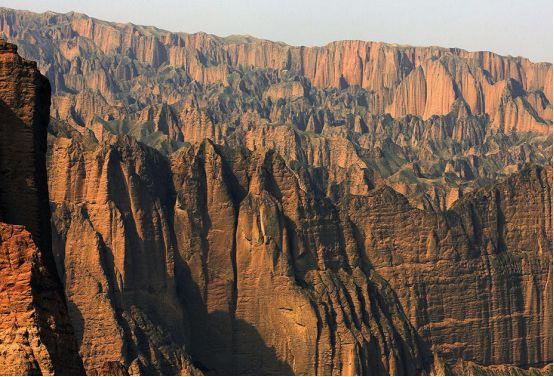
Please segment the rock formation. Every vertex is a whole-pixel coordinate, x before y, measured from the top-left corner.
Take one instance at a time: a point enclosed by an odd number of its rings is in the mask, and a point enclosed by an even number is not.
[[[46,78],[39,73],[35,63],[23,60],[17,53],[16,46],[0,40],[0,264],[0,370],[6,374],[83,374],[83,367],[79,356],[62,289],[55,268],[50,239],[50,218],[46,174],[46,140],[50,101],[50,87]]]
[[[36,61],[53,84],[52,116],[83,134],[93,135],[100,142],[125,133],[167,155],[186,144],[209,138],[221,145],[245,137],[260,146],[260,124],[284,126],[309,134],[311,146],[315,134],[353,147],[358,168],[376,171],[387,183],[407,196],[413,205],[422,208],[447,209],[458,196],[513,173],[527,162],[545,163],[550,160],[552,121],[552,64],[531,62],[523,58],[504,57],[491,53],[429,47],[413,47],[356,41],[335,42],[323,47],[298,47],[242,36],[223,38],[205,34],[172,33],[150,27],[109,23],[78,14],[35,13],[2,9],[0,13],[0,29],[20,46],[25,56]],[[528,154],[528,144],[534,152]],[[280,152],[286,160],[291,157]]]
[[[347,205],[350,215],[361,230],[361,239],[371,264],[390,284],[411,320],[422,336],[435,346],[433,350],[452,362],[461,358],[485,365],[511,364],[523,367],[542,366],[547,362],[543,357],[552,354],[552,313],[550,307],[542,305],[551,301],[552,256],[551,251],[551,204],[552,182],[551,169],[528,168],[491,188],[485,188],[468,195],[443,214],[431,216],[410,208],[405,199],[390,190],[372,195],[371,199],[356,197]]]
[[[115,294],[156,323],[161,334],[178,334],[153,313],[169,311],[146,292],[152,291],[166,303],[175,294],[191,326],[184,345],[196,368],[208,373],[265,374],[368,374],[429,373],[434,367],[433,352],[452,366],[461,359],[484,365],[505,364],[539,368],[550,362],[552,312],[549,307],[551,287],[551,168],[529,167],[505,181],[468,195],[443,214],[413,208],[402,196],[386,186],[353,195],[347,190],[335,190],[333,199],[327,196],[318,182],[317,172],[305,166],[290,167],[276,152],[257,153],[240,148],[227,148],[205,142],[182,149],[172,156],[170,166],[164,157],[124,136],[111,144],[86,147],[81,141],[57,137],[52,151],[50,189],[57,209],[54,213],[55,234],[60,234],[57,258],[65,264],[65,277],[74,276],[68,296],[77,298],[90,284],[79,272],[80,250],[112,250],[106,261],[89,260],[87,270],[113,268],[113,273],[98,272],[105,286],[129,286],[128,290],[101,289],[90,303],[74,300],[83,313],[91,312],[87,305],[98,307],[113,290]],[[82,321],[83,333],[99,332],[95,318]],[[144,352],[132,337],[121,336],[120,344]],[[90,240],[79,224],[91,224],[97,235]],[[102,318],[119,310],[111,297]],[[99,340],[81,343],[81,352],[86,355]],[[135,362],[122,356],[122,364],[132,372]],[[155,365],[160,362],[139,356],[142,365]],[[105,356],[118,357],[125,352],[111,349]],[[169,279],[157,288],[151,285],[161,277]],[[166,203],[152,206],[152,190],[157,193],[153,197]],[[155,345],[159,336],[149,335],[148,341]],[[155,309],[146,309],[151,302],[157,303]],[[150,287],[135,284],[147,280]],[[156,237],[149,229],[163,232]],[[170,192],[156,191],[170,186]],[[148,273],[149,279],[135,277]],[[91,354],[88,365],[95,365]],[[130,252],[135,256],[122,260]]]
[[[119,369],[132,374],[190,374],[195,372],[186,353],[186,345],[190,338],[188,318],[178,295],[175,278],[176,250],[175,239],[172,227],[173,195],[168,163],[157,151],[147,148],[128,138],[90,151],[75,140],[59,138],[52,147],[49,170],[50,195],[53,211],[53,244],[59,272],[64,283],[71,316],[87,373],[104,374],[117,365]]]
[[[53,258],[65,289],[70,318],[87,374],[399,374],[548,373],[552,358],[552,65],[485,52],[356,41],[335,42],[322,47],[295,47],[245,36],[222,38],[205,34],[172,33],[150,27],[103,22],[80,14],[35,13],[1,9],[0,29],[40,66],[52,83],[53,96],[47,164],[52,220]],[[13,188],[0,188],[36,213],[26,219],[31,236],[20,227],[4,226],[1,234],[10,252],[18,244],[32,262],[35,254],[49,256],[49,231],[41,220],[49,216],[41,177],[16,177],[30,189],[24,201]],[[42,359],[29,340],[19,346],[26,369],[36,370]],[[31,109],[25,113],[26,124],[44,124],[47,113]],[[13,159],[15,142],[35,139],[25,132],[1,145]],[[23,161],[21,166],[43,165],[43,155],[22,147],[16,150],[39,159]],[[13,164],[2,160],[2,174],[13,174]],[[18,113],[20,94],[6,101]],[[24,287],[15,275],[5,279]],[[10,208],[12,219],[24,213]],[[45,151],[41,137],[35,147]],[[0,209],[9,205],[0,198]],[[7,92],[26,86],[20,83]]]
[[[320,47],[297,47],[244,36],[219,37],[202,33],[193,34],[173,33],[149,27],[109,23],[75,13],[63,14],[48,13],[42,15],[3,9],[0,15],[0,30],[22,45],[28,57],[37,60],[54,84],[55,98],[91,90],[104,99],[114,111],[130,112],[134,106],[125,97],[130,89],[132,97],[155,102],[171,99],[172,103],[187,97],[174,84],[193,80],[199,84],[231,83],[236,70],[245,67],[292,73],[305,77],[318,89],[357,87],[367,90],[371,99],[368,109],[373,115],[389,112],[395,117],[410,114],[427,118],[449,113],[456,101],[463,101],[474,115],[488,114],[495,122],[502,123],[504,118],[519,117],[518,130],[530,130],[545,134],[551,133],[552,117],[541,108],[552,108],[552,64],[534,63],[524,58],[503,57],[489,52],[473,52],[435,47],[412,47],[360,41],[339,41]],[[296,84],[269,88],[266,97],[277,99],[276,92],[289,92],[288,97],[304,95],[302,88]],[[519,99],[508,108],[504,108],[504,88],[514,82],[520,89],[515,97]],[[144,78],[155,72],[158,76],[155,85],[148,84]],[[531,97],[541,95],[545,102],[539,105]],[[82,116],[83,110],[77,108],[76,112]]]

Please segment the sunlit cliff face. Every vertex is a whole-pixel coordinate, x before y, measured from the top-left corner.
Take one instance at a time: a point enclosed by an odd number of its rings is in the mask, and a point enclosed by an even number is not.
[[[41,90],[4,72],[0,55],[0,96],[7,105],[0,113],[11,126],[10,113],[28,107],[47,115],[39,122],[22,124],[22,136],[0,144],[1,156],[27,150],[49,174],[29,174],[16,160],[2,159],[2,171],[13,172],[17,179],[2,181],[0,188],[22,203],[1,201],[0,215],[28,213],[30,232],[3,224],[0,250],[10,263],[0,264],[0,274],[20,288],[15,296],[27,309],[13,313],[8,304],[0,314],[11,319],[24,315],[29,340],[18,338],[8,326],[0,330],[13,352],[0,353],[0,364],[20,360],[12,373],[61,372],[52,351],[41,335],[52,333],[74,358],[65,365],[94,374],[419,374],[524,373],[549,373],[552,356],[552,162],[552,65],[488,53],[438,48],[416,48],[357,41],[335,42],[323,47],[303,48],[249,38],[221,38],[205,34],[177,34],[146,27],[109,23],[78,14],[38,14],[1,9],[0,27],[9,39],[17,42],[24,57],[35,59],[53,87],[47,138],[48,91]],[[37,319],[42,300],[47,300],[61,325],[49,328]],[[53,282],[43,289],[58,296],[54,300],[37,293],[33,278],[45,280],[47,270]],[[33,231],[34,221],[49,231],[47,197],[50,203],[52,239]],[[32,66],[29,82],[47,85]],[[40,204],[21,199],[27,186]],[[12,51],[12,68],[24,63]],[[38,128],[36,144],[26,136]],[[17,266],[10,256],[24,255]],[[64,298],[54,272],[63,282]],[[30,207],[18,213],[18,205]]]

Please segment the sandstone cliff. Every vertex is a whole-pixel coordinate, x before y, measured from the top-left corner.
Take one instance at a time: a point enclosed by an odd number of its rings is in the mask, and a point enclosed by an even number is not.
[[[344,150],[339,155],[352,157],[355,166],[342,168],[376,172],[367,174],[380,177],[420,208],[446,209],[465,193],[513,173],[529,162],[542,164],[550,162],[552,121],[551,64],[531,62],[523,58],[503,57],[489,52],[473,52],[435,47],[410,47],[358,41],[340,41],[321,47],[298,47],[241,36],[222,38],[205,34],[172,33],[150,27],[109,23],[79,14],[34,13],[2,9],[0,13],[0,28],[10,38],[20,44],[24,55],[37,61],[53,85],[52,118],[102,142],[124,133],[168,155],[184,145],[208,138],[221,145],[245,137],[250,145],[259,147],[270,134],[281,140],[279,148],[298,149],[298,133],[307,133],[300,144],[312,151],[313,159],[327,155],[328,144]],[[279,150],[284,159],[294,159],[296,155]]]
[[[550,307],[552,263],[551,244],[552,240],[551,219],[551,169],[526,168],[506,181],[473,193],[455,204],[449,212],[432,216],[410,208],[406,201],[391,190],[378,191],[368,199],[355,197],[346,206],[355,223],[360,224],[361,238],[371,265],[391,284],[411,321],[422,336],[435,346],[434,350],[451,362],[461,358],[481,364],[512,364],[524,367],[541,366],[548,362],[551,354],[552,312]]]
[[[235,36],[223,38],[203,33],[192,34],[174,33],[150,27],[105,22],[77,13],[59,14],[51,13],[39,14],[3,9],[0,15],[0,29],[5,35],[21,44],[27,56],[37,61],[54,84],[54,93],[63,97],[86,91],[96,92],[111,108],[110,112],[132,112],[133,105],[125,98],[130,88],[133,97],[149,98],[149,102],[157,101],[176,102],[185,97],[176,87],[167,84],[191,80],[203,84],[232,81],[234,71],[246,67],[290,72],[306,78],[317,88],[336,88],[359,87],[368,91],[371,98],[368,108],[372,114],[390,113],[395,117],[411,114],[427,119],[433,115],[446,115],[457,101],[463,101],[474,115],[488,114],[492,120],[500,124],[507,118],[511,120],[518,118],[517,129],[545,134],[552,130],[552,64],[534,63],[525,58],[503,57],[490,52],[470,52],[453,48],[398,46],[384,43],[357,41],[339,41],[320,47],[298,47],[249,37]],[[520,89],[506,109],[504,90],[513,81]],[[302,96],[305,92],[297,86],[289,86],[290,95]],[[159,78],[153,85],[144,79],[155,72]],[[266,97],[277,99],[275,87],[267,91]],[[544,99],[539,105],[533,97],[538,95]],[[75,111],[82,114],[82,108]]]
[[[65,288],[72,323],[87,374],[311,374],[544,373],[552,361],[552,184],[552,65],[492,54],[434,47],[409,47],[358,41],[338,41],[322,47],[297,47],[241,36],[222,38],[204,34],[171,33],[150,27],[109,23],[78,14],[39,14],[1,9],[0,30],[20,44],[25,55],[35,59],[54,85],[48,163],[54,259]],[[46,243],[49,231],[39,219],[48,215],[41,180],[16,177],[32,188],[20,205],[39,214],[25,219],[35,242]],[[43,352],[26,339],[18,349],[28,370],[36,370]],[[5,245],[22,244],[33,262],[33,247],[23,229],[6,227]],[[14,157],[15,141],[1,144]],[[40,155],[20,166],[45,163]],[[28,108],[28,118],[48,116]],[[0,186],[19,201],[18,191]],[[24,131],[16,140],[35,137]],[[5,173],[15,175],[11,163]],[[6,281],[21,281],[9,274]],[[20,149],[31,157],[34,150]]]
[[[49,188],[53,211],[53,238],[54,252],[67,297],[70,315],[80,344],[80,352],[88,374],[110,374],[113,368],[132,374],[190,374],[195,372],[186,351],[190,327],[182,302],[178,296],[175,278],[176,248],[172,225],[173,197],[168,164],[159,153],[128,138],[91,150],[74,140],[59,138],[52,147],[49,170]]]
[[[49,118],[50,88],[47,79],[38,72],[36,64],[23,60],[17,53],[17,47],[0,39],[0,268],[0,370],[6,374],[82,374],[83,370],[66,307],[64,295],[55,268],[50,239],[50,218],[45,163],[47,127]]]
[[[95,360],[119,360],[128,371],[143,371],[136,364],[159,370],[160,359],[149,359],[147,350],[165,338],[169,350],[186,350],[194,367],[208,373],[266,374],[378,374],[429,373],[434,369],[433,352],[453,368],[458,359],[485,365],[508,364],[526,368],[551,363],[551,222],[551,168],[530,167],[504,181],[466,196],[444,214],[412,208],[403,196],[388,188],[365,185],[364,192],[338,189],[326,194],[317,170],[301,164],[290,166],[275,151],[253,152],[240,147],[228,148],[205,142],[179,150],[168,163],[162,155],[125,137],[101,146],[58,137],[53,147],[50,178],[59,263],[63,263],[70,298],[79,309],[83,334],[81,352],[88,357],[89,370],[95,368]],[[124,333],[105,347],[97,319],[121,315],[134,333],[151,321],[159,330],[158,336],[144,330],[143,344]],[[83,258],[82,251],[105,249],[109,258]],[[185,315],[191,331],[176,330],[170,323]],[[167,367],[179,369],[188,364],[173,356],[166,356]],[[133,317],[141,313],[145,322],[135,324]],[[90,289],[97,293],[85,293],[90,302],[78,298]],[[88,315],[102,304],[101,313]],[[80,263],[88,264],[83,277]],[[173,312],[164,306],[173,301]],[[184,345],[175,342],[181,333]]]

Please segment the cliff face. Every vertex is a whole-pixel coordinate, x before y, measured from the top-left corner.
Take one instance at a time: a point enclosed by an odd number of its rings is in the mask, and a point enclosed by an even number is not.
[[[357,374],[371,371],[382,373],[419,373],[428,369],[428,354],[386,283],[373,275],[369,267],[362,267],[355,252],[351,268],[346,258],[333,254],[345,245],[342,237],[353,237],[350,233],[329,238],[328,231],[341,231],[339,216],[330,203],[302,192],[293,174],[277,156],[253,156],[246,150],[232,156],[232,163],[209,141],[174,156],[170,171],[168,161],[156,152],[128,138],[121,138],[113,144],[92,148],[75,140],[58,138],[52,148],[50,171],[50,189],[53,205],[54,247],[65,281],[71,316],[78,335],[87,372],[94,373],[116,363],[131,373],[196,373],[185,351],[189,352],[198,368],[210,373],[268,373]],[[312,211],[322,204],[325,210],[321,221],[311,221],[295,212]],[[274,190],[290,190],[290,208],[284,208],[284,198],[276,197]],[[284,175],[282,187],[268,186],[274,175]],[[265,173],[266,168],[276,169],[275,173]]]
[[[552,130],[552,65],[547,63],[533,63],[524,58],[503,57],[489,52],[473,52],[435,47],[413,47],[361,41],[339,41],[320,47],[297,47],[254,38],[237,36],[222,38],[202,33],[193,34],[173,33],[150,27],[109,23],[75,13],[61,14],[48,13],[41,15],[4,9],[0,15],[0,29],[10,38],[22,44],[28,57],[38,60],[55,87],[56,94],[65,96],[89,90],[98,92],[115,112],[128,112],[125,96],[128,88],[136,92],[131,96],[176,102],[186,97],[175,93],[180,91],[158,79],[153,87],[143,80],[154,72],[170,80],[185,81],[189,78],[204,85],[232,81],[233,72],[243,67],[285,71],[307,78],[317,89],[359,87],[370,93],[371,101],[367,109],[373,114],[391,113],[395,117],[411,114],[427,119],[433,115],[447,115],[457,100],[463,101],[474,115],[488,114],[493,121],[503,126],[505,119],[518,118],[518,123],[506,125],[521,131],[531,131],[546,134]],[[505,87],[514,82],[521,90],[506,94]],[[535,95],[544,98],[540,104],[535,101]],[[267,96],[276,98],[271,89]],[[51,37],[54,43],[47,43]]]
[[[24,225],[34,237],[38,247],[46,252],[50,252],[50,217],[46,173],[46,162],[47,126],[49,121],[50,87],[47,79],[38,72],[36,63],[24,60],[18,55],[16,46],[2,41],[0,45],[1,58],[0,63],[0,118],[2,124],[0,143],[0,221],[12,224]]]
[[[198,288],[192,293],[206,305],[207,333],[198,325],[196,339],[216,339],[227,333],[237,343],[200,345],[210,355],[217,349],[229,349],[244,344],[239,326],[232,323],[242,318],[257,329],[265,344],[274,349],[279,360],[285,360],[295,373],[414,373],[407,366],[414,355],[429,363],[428,350],[418,348],[419,336],[440,356],[452,364],[459,358],[482,364],[513,364],[525,367],[548,364],[551,357],[551,227],[551,170],[531,168],[490,189],[484,189],[461,202],[443,216],[410,208],[403,197],[388,188],[377,189],[366,195],[344,196],[336,206],[321,196],[302,170],[293,173],[277,156],[265,155],[260,162],[245,165],[242,156],[227,156],[205,143],[191,162],[181,155],[173,161],[174,170],[192,166],[184,181],[180,172],[174,175],[177,196],[175,228],[180,252],[184,254],[191,279]],[[373,345],[387,344],[375,330],[380,327],[385,334],[397,334],[409,340],[391,345],[401,354],[392,357],[385,351],[390,345],[379,351],[381,362],[372,359]],[[414,330],[402,322],[405,315],[418,332],[417,342],[406,336]],[[247,348],[243,352],[251,358],[239,365],[251,365],[255,354]],[[307,331],[317,323],[317,342]],[[316,362],[305,369],[304,355],[313,355],[305,359]],[[210,322],[210,312],[214,313],[214,326]]]
[[[59,138],[52,147],[49,171],[50,195],[53,211],[53,242],[58,269],[64,282],[70,313],[78,338],[81,352],[87,373],[100,374],[111,373],[111,367],[130,373],[149,374],[190,374],[195,372],[185,351],[188,339],[189,325],[182,303],[177,295],[175,277],[176,249],[172,227],[172,190],[168,164],[158,152],[147,148],[128,138],[91,151],[76,141]]]
[[[81,353],[88,356],[89,371],[101,360],[117,359],[131,372],[137,364],[158,370],[160,359],[148,359],[146,351],[162,338],[170,350],[185,349],[196,368],[208,373],[265,374],[285,373],[306,374],[428,373],[437,368],[433,353],[453,368],[460,358],[484,365],[543,366],[551,361],[551,196],[551,168],[530,167],[502,182],[468,195],[443,214],[412,208],[404,197],[385,186],[352,193],[340,188],[327,197],[317,171],[302,165],[291,166],[275,152],[251,152],[246,149],[221,147],[208,141],[179,150],[168,163],[164,157],[127,138],[120,138],[113,144],[95,145],[59,137],[52,150],[50,189],[57,209],[54,213],[55,234],[60,234],[57,259],[65,266],[66,283],[72,276],[68,295],[83,315],[82,330],[90,339],[81,343]],[[158,336],[144,331],[143,343],[122,334],[116,349],[106,346],[96,318],[117,316],[118,312],[136,333],[147,321],[135,325],[129,312],[140,313],[158,327]],[[191,324],[189,333],[170,327],[179,317],[168,314],[167,302]],[[99,243],[114,255],[103,260],[83,258],[81,250],[100,250]],[[87,263],[87,271],[101,270],[102,290],[82,273],[81,263]],[[98,236],[84,238],[81,224],[91,224]],[[166,356],[167,368],[183,368],[183,362]],[[98,293],[85,295],[89,301],[77,298],[90,288]],[[123,172],[119,178],[109,172],[115,166]],[[100,315],[92,310],[108,300]],[[174,342],[178,334],[183,334],[183,347]],[[115,302],[116,295],[123,297],[119,308]],[[170,191],[151,193],[163,187]]]
[[[411,374],[424,372],[429,366],[428,355],[387,284],[361,259],[350,224],[325,197],[318,196],[301,172],[293,172],[277,154],[269,153],[260,155],[220,149],[206,142],[177,154],[172,161],[173,178],[177,194],[174,225],[180,253],[187,267],[181,274],[185,298],[195,324],[192,331],[193,353],[202,364],[218,373],[259,374],[368,374]]]
[[[58,279],[53,259],[50,238],[50,216],[45,165],[46,139],[50,101],[50,89],[47,79],[38,72],[36,64],[24,60],[18,55],[15,45],[0,41],[0,267],[0,369],[7,374],[79,374],[83,372],[65,302],[63,291]]]
[[[52,118],[102,142],[124,133],[168,155],[184,145],[209,138],[218,144],[228,144],[243,137],[249,140],[249,145],[258,147],[268,141],[259,138],[264,133],[286,141],[276,148],[298,148],[298,140],[313,153],[312,160],[327,155],[327,144],[349,148],[340,154],[352,156],[358,168],[371,171],[409,198],[413,206],[445,210],[464,193],[509,175],[528,162],[543,164],[550,161],[552,118],[552,64],[531,62],[523,58],[505,57],[486,52],[473,52],[435,47],[410,47],[358,41],[340,41],[321,47],[298,47],[241,36],[222,38],[205,34],[172,33],[150,27],[109,23],[79,14],[41,14],[3,9],[0,13],[0,30],[20,45],[23,55],[37,61],[53,85]],[[284,159],[297,157],[279,151]],[[285,133],[266,125],[287,128]]]
[[[33,252],[43,256],[45,267],[54,260],[64,286],[71,320],[87,374],[396,374],[459,373],[544,372],[552,361],[552,172],[552,65],[488,53],[431,47],[417,48],[358,41],[335,42],[323,47],[297,47],[240,36],[221,38],[204,34],[171,33],[148,27],[103,22],[78,14],[39,14],[1,9],[0,29],[38,63],[54,85],[47,167],[54,258],[34,247],[23,229],[6,225],[2,231],[6,251],[18,246],[29,261],[22,275],[6,274],[6,290],[24,286],[37,268]],[[26,128],[2,138],[2,171],[30,190],[0,184],[0,209],[15,200],[24,211],[10,207],[0,220],[28,226],[33,241],[49,247],[44,179],[44,127],[38,136]],[[22,80],[5,91],[13,113],[5,112],[8,125],[19,115],[23,124],[45,124],[48,115],[41,106],[18,109],[19,99],[47,88],[34,69],[28,68],[45,86],[40,90]],[[31,332],[17,344],[23,367],[35,371],[45,354]],[[33,174],[16,176],[15,162]],[[11,293],[25,292],[20,302],[32,302],[25,287]],[[18,148],[20,140],[37,141]]]
[[[409,207],[404,199],[397,194],[373,195],[371,199],[354,198],[347,206],[350,215],[360,227],[367,257],[376,270],[391,284],[411,321],[422,336],[436,346],[434,350],[453,362],[460,358],[486,365],[513,364],[525,367],[542,366],[552,353],[551,344],[552,331],[551,291],[552,258],[551,249],[551,180],[551,169],[529,168],[490,188],[482,189],[455,203],[451,210],[442,215],[431,216]]]

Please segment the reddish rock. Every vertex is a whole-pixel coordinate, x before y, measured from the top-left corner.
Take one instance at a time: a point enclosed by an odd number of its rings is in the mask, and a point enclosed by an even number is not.
[[[84,372],[73,331],[68,314],[62,287],[59,282],[52,254],[50,230],[50,218],[46,174],[46,129],[49,121],[50,87],[46,78],[40,74],[34,63],[23,60],[17,53],[17,47],[0,39],[0,271],[0,370],[5,374],[83,374]]]

